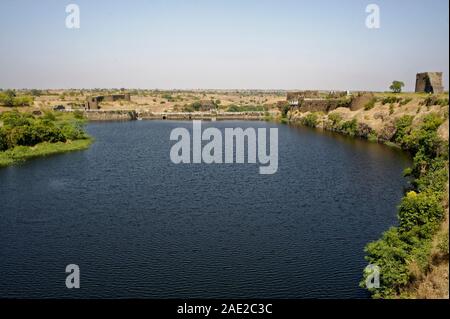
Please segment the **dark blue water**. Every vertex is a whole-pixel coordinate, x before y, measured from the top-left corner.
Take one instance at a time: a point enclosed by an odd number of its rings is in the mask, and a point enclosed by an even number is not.
[[[169,158],[171,130],[176,127],[192,127],[190,122],[139,122],[89,123],[88,130],[97,140],[89,150],[33,160],[21,165],[0,170],[0,297],[141,298],[207,297],[246,298],[367,298],[366,292],[358,286],[365,263],[363,247],[396,222],[396,208],[406,182],[402,177],[402,171],[409,163],[408,158],[398,151],[379,145],[310,130],[262,122],[206,122],[203,126],[228,127],[279,127],[279,172],[274,175],[259,175],[257,165],[174,165]],[[81,268],[81,290],[70,290],[65,287],[65,266],[74,263]]]

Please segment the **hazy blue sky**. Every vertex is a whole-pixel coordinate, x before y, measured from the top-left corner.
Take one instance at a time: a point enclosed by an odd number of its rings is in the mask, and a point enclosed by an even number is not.
[[[295,0],[94,0],[0,0],[0,87],[31,88],[86,88],[95,87],[178,88],[252,88],[386,90],[392,80],[404,80],[409,91],[414,88],[415,74],[420,71],[443,71],[446,89],[449,82],[449,0],[316,0],[305,1]],[[65,6],[71,3],[79,4],[81,12],[81,28],[76,30],[65,28]],[[365,28],[366,6],[372,2],[381,7],[381,28],[376,30]]]

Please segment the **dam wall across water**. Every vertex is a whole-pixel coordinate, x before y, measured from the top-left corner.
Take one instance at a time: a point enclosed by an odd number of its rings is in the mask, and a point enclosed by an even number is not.
[[[263,120],[268,116],[274,115],[276,113],[266,112],[192,112],[194,113],[186,112],[179,112],[175,113],[167,112],[155,112],[132,110],[87,110],[83,112],[86,118],[91,121],[100,121],[145,120],[205,120],[210,121],[219,120]]]

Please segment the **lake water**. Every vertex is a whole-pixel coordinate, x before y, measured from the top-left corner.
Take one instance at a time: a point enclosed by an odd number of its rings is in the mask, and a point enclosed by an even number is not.
[[[260,175],[257,164],[224,165],[175,165],[170,160],[170,131],[177,127],[192,128],[192,122],[136,121],[132,122],[90,123],[87,128],[96,141],[89,150],[33,160],[18,166],[0,169],[0,298],[54,298],[291,298],[367,298],[368,294],[358,286],[365,265],[363,247],[396,223],[396,207],[402,196],[406,180],[402,178],[402,170],[410,164],[408,157],[399,151],[381,145],[312,130],[271,123],[231,121],[202,123],[204,127],[279,127],[279,169],[276,175]],[[81,269],[81,290],[68,290],[65,285],[65,266],[76,263]]]

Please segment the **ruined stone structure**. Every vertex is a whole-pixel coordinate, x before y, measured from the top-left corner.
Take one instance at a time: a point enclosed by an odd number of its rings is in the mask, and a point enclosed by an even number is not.
[[[99,105],[102,102],[112,102],[122,100],[127,101],[131,101],[131,98],[130,94],[117,94],[115,95],[99,96],[89,97],[86,102],[85,105],[85,109],[88,110],[95,110],[100,108]]]
[[[307,91],[299,91],[297,92],[289,92],[287,95],[287,101],[291,108],[297,108],[302,111],[307,112],[307,111],[314,112],[328,112],[333,110],[339,107],[350,107],[351,102],[351,98],[348,97],[349,93],[341,91],[336,92]]]
[[[416,82],[415,93],[430,93],[434,94],[443,93],[444,89],[442,79],[443,72],[426,72],[417,74],[416,78]]]

